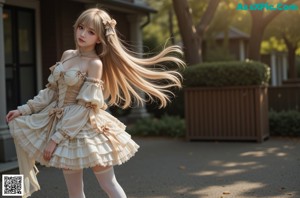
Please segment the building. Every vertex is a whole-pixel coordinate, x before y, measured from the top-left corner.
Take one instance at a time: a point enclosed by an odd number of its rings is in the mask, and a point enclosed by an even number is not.
[[[243,61],[247,59],[248,47],[249,40],[250,36],[247,34],[234,27],[230,27],[227,33],[223,32],[218,33],[215,37],[215,45],[219,47],[223,47],[225,39],[228,39],[228,49],[229,53],[233,56],[235,60]],[[267,54],[262,54],[261,58],[261,62],[262,62],[270,66],[271,72],[271,77],[270,86],[279,86],[283,84],[283,81],[287,80],[288,76],[287,75],[288,70],[287,57],[287,52],[282,52],[272,51]],[[203,51],[204,57],[207,52],[209,47],[206,40],[204,40],[203,45]]]
[[[5,116],[8,111],[14,109],[19,105],[25,103],[29,99],[36,95],[38,90],[42,89],[46,83],[49,72],[48,68],[60,60],[63,51],[75,48],[73,32],[73,25],[76,19],[83,10],[93,7],[100,7],[106,9],[118,23],[117,28],[120,33],[122,39],[127,41],[131,45],[135,47],[134,51],[141,52],[142,48],[142,28],[149,23],[150,19],[149,15],[156,11],[146,5],[143,0],[0,0],[0,41],[0,91],[1,95],[0,100],[0,161],[7,161],[16,159],[13,141],[8,130],[8,127],[5,121]],[[139,111],[143,113],[144,109],[136,109],[135,112]]]
[[[214,38],[214,47],[220,47],[224,46],[224,42],[226,42],[226,38],[228,40],[227,45],[229,53],[230,54],[234,57],[234,59],[242,61],[246,59],[247,53],[248,43],[249,39],[249,35],[241,31],[234,27],[230,27],[226,33],[226,35],[224,31],[223,32],[219,32]],[[210,47],[207,41],[207,39],[206,38],[203,42],[203,54],[205,58],[208,49],[206,48]]]

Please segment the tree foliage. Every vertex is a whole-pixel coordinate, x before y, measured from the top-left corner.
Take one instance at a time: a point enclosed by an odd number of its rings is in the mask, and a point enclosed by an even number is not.
[[[178,4],[177,17],[172,17],[173,29],[173,33],[176,44],[180,44],[181,39],[184,47],[185,48],[192,48],[189,53],[187,49],[184,50],[187,58],[187,62],[201,62],[202,58],[202,52],[201,45],[204,38],[211,44],[210,48],[213,49],[213,45],[217,34],[221,32],[227,32],[231,25],[244,32],[249,33],[250,37],[249,45],[249,53],[247,57],[254,60],[260,60],[261,45],[264,52],[268,52],[268,48],[272,48],[277,46],[279,50],[285,50],[285,45],[283,40],[279,40],[277,34],[283,34],[278,32],[282,31],[281,27],[285,27],[285,25],[300,24],[297,20],[300,17],[292,17],[292,15],[298,14],[299,11],[269,11],[265,9],[258,11],[246,11],[236,10],[238,3],[243,4],[264,3],[267,1],[261,0],[238,0],[232,1],[222,0],[218,1],[210,0],[173,0],[155,1],[147,0],[150,5],[159,11],[152,19],[152,24],[145,28],[145,39],[157,42],[154,46],[160,46],[165,44],[166,40],[171,39],[169,14],[173,3],[176,13],[176,7],[174,4]],[[294,25],[294,27],[289,27],[285,34],[288,40],[297,40],[298,25]],[[284,25],[277,25],[277,30],[274,26],[272,31],[265,32],[267,36],[263,37],[265,31],[271,22],[278,17],[276,24],[282,23]],[[275,0],[267,3],[275,5],[280,2],[287,4],[292,4],[300,0]],[[191,60],[187,54],[191,53],[191,56],[199,56],[195,51],[199,51],[200,55],[200,59]],[[227,50],[225,37],[224,47],[218,51]],[[270,42],[262,42],[265,38],[270,39]],[[291,35],[291,32],[295,32],[295,35]],[[215,3],[212,10],[213,1]],[[181,17],[181,22],[177,21]],[[197,49],[194,45],[198,45]],[[279,17],[282,15],[281,20]]]
[[[249,49],[248,58],[255,60],[260,60],[260,48],[263,37],[264,32],[266,28],[272,20],[280,14],[284,12],[279,10],[266,11],[266,9],[262,9],[264,10],[253,10],[251,11],[249,10],[252,20],[251,30],[249,44]],[[245,4],[250,5],[254,3],[258,4],[261,3],[266,3],[266,1],[262,0],[243,0]],[[288,0],[283,2],[286,3],[284,4],[290,5],[300,0]],[[275,0],[271,2],[273,5],[277,5],[277,3],[282,2],[284,1]]]
[[[272,44],[268,46],[270,51],[275,49],[277,50],[281,50],[288,51],[289,78],[297,78],[296,55],[296,51],[299,45],[300,41],[300,27],[295,24],[300,24],[300,11],[299,10],[295,11],[288,11],[284,12],[271,22],[271,23],[267,29],[265,36],[267,39],[268,37],[270,42],[267,43]],[[276,43],[273,41],[277,41]],[[274,45],[274,43],[276,44],[278,45]]]

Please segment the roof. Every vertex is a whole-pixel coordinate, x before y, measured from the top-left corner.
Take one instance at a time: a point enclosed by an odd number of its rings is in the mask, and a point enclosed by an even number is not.
[[[228,36],[229,39],[249,39],[250,36],[247,33],[243,32],[236,28],[231,26],[229,29]],[[216,40],[220,39],[224,39],[225,35],[224,37],[224,32],[220,32],[218,35],[217,33]]]
[[[99,4],[102,5],[106,6],[106,7],[115,9],[116,10],[120,10],[129,12],[134,13],[138,12],[145,13],[156,13],[157,11],[149,6],[144,2],[142,1],[136,2],[133,0],[125,1],[127,0],[101,0]]]

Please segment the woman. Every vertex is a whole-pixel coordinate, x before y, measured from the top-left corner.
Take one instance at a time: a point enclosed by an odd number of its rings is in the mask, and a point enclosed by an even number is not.
[[[84,198],[82,173],[84,168],[92,168],[101,187],[112,198],[123,198],[127,196],[115,178],[113,166],[122,164],[132,157],[137,151],[139,147],[125,130],[125,126],[114,117],[105,111],[108,105],[116,105],[126,108],[130,106],[133,100],[139,103],[145,102],[138,92],[142,91],[149,96],[150,100],[158,99],[161,103],[161,107],[165,107],[169,99],[168,96],[170,87],[181,87],[181,75],[175,71],[167,71],[161,67],[155,68],[151,66],[160,64],[164,62],[172,62],[184,66],[184,62],[178,58],[167,54],[174,53],[181,53],[180,49],[174,46],[166,48],[159,54],[151,58],[143,59],[134,57],[120,42],[115,29],[116,21],[110,17],[108,13],[98,8],[93,8],[85,11],[81,14],[74,25],[74,32],[77,49],[64,51],[60,61],[50,68],[51,73],[45,89],[40,91],[36,97],[16,109],[9,112],[6,118],[9,123],[10,130],[15,142],[21,174],[24,174],[25,182],[24,197],[30,196],[34,191],[40,189],[34,169],[36,160],[43,165],[62,169],[70,198]],[[108,99],[108,104],[104,101]]]

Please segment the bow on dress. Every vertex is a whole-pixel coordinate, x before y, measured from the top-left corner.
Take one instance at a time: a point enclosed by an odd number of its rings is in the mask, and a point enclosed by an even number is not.
[[[117,134],[111,131],[110,129],[112,128],[109,122],[101,126],[98,125],[96,121],[95,111],[96,113],[97,111],[97,105],[96,105],[89,102],[84,104],[85,107],[91,109],[90,114],[90,120],[92,127],[100,133],[101,133],[106,136],[106,138],[111,142],[113,149],[114,147],[113,153],[118,159],[118,146],[120,145],[124,146],[124,144],[118,139]]]
[[[52,108],[49,112],[50,121],[49,122],[47,136],[47,140],[48,142],[51,134],[52,134],[55,124],[57,121],[58,120],[63,116],[63,108]]]

